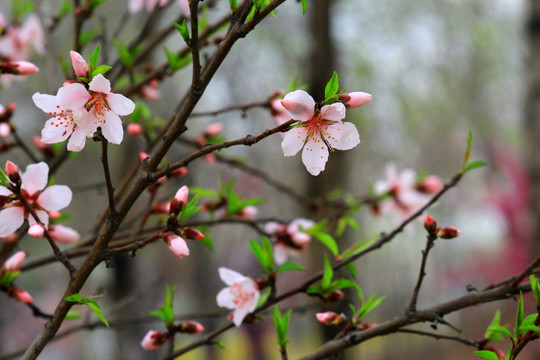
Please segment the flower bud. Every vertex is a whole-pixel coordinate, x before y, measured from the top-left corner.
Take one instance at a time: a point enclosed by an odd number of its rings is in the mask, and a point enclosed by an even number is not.
[[[450,239],[458,237],[460,234],[460,230],[454,227],[449,226],[439,230],[439,232],[437,234],[438,237],[444,239]]]
[[[184,184],[177,192],[172,200],[170,204],[169,214],[174,215],[178,215],[188,201],[189,192],[189,188],[185,185]]]
[[[60,225],[49,225],[48,231],[53,240],[60,243],[65,243],[67,244],[77,242],[80,238],[80,234],[75,230],[71,228]]]
[[[317,320],[322,323],[326,325],[339,325],[345,322],[345,320],[343,316],[339,314],[332,312],[326,312],[322,313],[317,313],[316,316]]]
[[[443,189],[444,185],[443,181],[437,176],[431,175],[425,178],[421,181],[415,185],[415,189],[420,192],[428,194],[433,194],[437,193]]]
[[[187,168],[183,167],[180,167],[170,172],[169,177],[174,178],[176,178],[184,176],[188,174],[188,172]]]
[[[7,260],[6,261],[3,266],[2,269],[3,270],[18,271],[21,266],[27,254],[23,251],[18,251]]]
[[[15,299],[23,303],[33,303],[33,299],[30,294],[26,291],[22,289],[18,288],[14,286],[10,286],[7,291],[7,296]]]
[[[140,94],[142,98],[149,100],[158,100],[160,99],[161,95],[160,91],[153,87],[146,85],[139,90],[139,94]]]
[[[168,337],[167,334],[163,333],[153,330],[149,330],[141,342],[141,345],[145,350],[150,351],[155,350],[162,346],[165,342],[166,338]]]
[[[257,216],[258,212],[258,209],[254,206],[249,205],[241,209],[241,211],[237,214],[238,218],[245,220],[255,220]]]
[[[8,137],[11,133],[11,128],[9,124],[5,123],[0,123],[0,137],[4,137],[2,138]]]
[[[435,220],[432,216],[428,215],[427,214],[424,223],[424,227],[429,234],[432,235],[436,234],[437,232],[437,224]]]
[[[203,155],[203,159],[204,161],[210,164],[212,164],[216,162],[216,158],[214,154],[211,153]]]
[[[340,301],[345,297],[345,293],[343,291],[339,290],[334,290],[330,292],[322,295],[323,299],[328,302],[336,302]]]
[[[131,123],[127,126],[127,130],[128,134],[133,136],[137,136],[143,133],[143,127],[139,124],[135,123]]]
[[[6,173],[11,181],[15,184],[17,184],[21,179],[18,167],[12,162],[8,160],[6,163],[5,167]]]
[[[205,238],[205,236],[202,232],[197,229],[193,228],[185,228],[182,230],[186,238],[193,240],[201,240]]]
[[[72,61],[72,65],[76,76],[79,77],[86,77],[88,76],[89,66],[85,60],[79,53],[74,51],[70,51],[70,56]]]
[[[30,227],[28,231],[28,235],[38,239],[42,237],[44,233],[44,229],[43,225],[39,224],[35,224],[31,226]]]
[[[213,137],[219,135],[223,129],[223,124],[219,122],[215,122],[217,123],[210,124],[206,129],[204,133],[204,136],[207,137]]]
[[[39,68],[34,64],[30,62],[26,61],[18,61],[13,63],[15,67],[15,73],[19,75],[28,75],[33,74],[39,71]]]
[[[145,161],[148,157],[149,159],[149,154],[146,153],[141,151],[140,153],[139,151],[139,157],[141,162]]]
[[[339,100],[345,104],[346,108],[354,108],[359,107],[363,105],[372,100],[372,95],[364,92],[350,92],[352,93],[347,93],[340,95]]]
[[[185,256],[189,256],[189,249],[184,239],[172,233],[163,233],[163,239],[167,245],[170,251],[174,253],[178,257],[181,259]]]
[[[180,331],[189,334],[198,334],[204,331],[204,327],[200,323],[193,321],[189,321],[191,322],[182,323],[180,326]]]
[[[367,324],[362,324],[361,327],[362,330],[366,330],[377,326],[377,324],[375,323],[365,323]]]

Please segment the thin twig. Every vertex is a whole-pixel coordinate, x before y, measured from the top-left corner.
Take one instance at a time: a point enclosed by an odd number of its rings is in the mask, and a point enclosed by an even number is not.
[[[98,132],[98,136],[101,142],[102,151],[101,160],[103,167],[106,184],[108,199],[109,208],[111,215],[116,213],[115,205],[114,192],[114,188],[112,184],[109,167],[108,160],[108,156],[107,152],[108,142],[103,136],[100,128],[96,131]]]
[[[268,108],[270,107],[270,101],[265,101],[263,102],[257,102],[248,104],[240,105],[236,105],[225,107],[224,108],[212,111],[200,112],[193,113],[189,116],[192,117],[215,116],[222,114],[226,112],[235,111],[240,111],[244,112],[250,109],[259,107]]]
[[[461,336],[453,336],[445,335],[417,330],[411,329],[399,329],[395,331],[398,333],[405,333],[418,335],[431,337],[437,339],[437,340],[441,339],[454,341],[459,342],[463,344],[477,348],[480,348],[480,344],[476,341],[472,339]]]
[[[418,277],[410,303],[407,312],[408,314],[412,314],[416,311],[416,307],[418,295],[424,278],[426,274],[425,270],[428,256],[430,251],[433,246],[437,236],[432,234],[428,234],[427,237],[426,247],[422,253],[422,257],[421,264]]]

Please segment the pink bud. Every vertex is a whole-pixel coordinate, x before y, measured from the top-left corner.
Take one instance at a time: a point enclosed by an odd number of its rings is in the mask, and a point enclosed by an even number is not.
[[[330,292],[322,295],[323,299],[328,302],[336,302],[340,301],[345,297],[345,293],[343,291],[339,290],[334,290]]]
[[[13,63],[14,66],[15,64],[16,72],[20,75],[28,75],[33,74],[39,71],[39,68],[34,64],[30,62],[26,61],[18,61]]]
[[[141,161],[141,162],[147,159],[148,157],[149,159],[149,154],[146,153],[141,151],[140,153],[139,151],[139,157]]]
[[[431,175],[430,175],[417,184],[416,183],[415,189],[420,192],[429,194],[433,194],[437,193],[443,189],[444,185],[443,181],[437,176]]]
[[[310,241],[311,240],[311,236],[305,233],[301,232],[297,232],[291,235],[291,237],[292,241],[297,245],[299,246],[303,246],[307,245]]]
[[[53,210],[48,212],[49,216],[49,219],[57,219],[61,216],[60,212],[56,210]]]
[[[17,271],[21,266],[26,256],[25,252],[23,251],[18,251],[7,260],[4,264],[2,268],[2,270],[6,270]]]
[[[141,342],[141,345],[145,350],[150,351],[155,350],[162,346],[164,343],[166,339],[166,334],[153,330],[149,330]]]
[[[342,94],[339,98],[339,100],[343,102],[345,104],[346,108],[354,108],[359,107],[363,105],[372,100],[372,95],[364,92],[352,92],[350,93]]]
[[[194,240],[201,240],[205,238],[205,236],[202,232],[197,229],[191,228],[184,228],[183,231],[184,235],[189,239]]]
[[[428,215],[427,214],[424,223],[424,227],[429,234],[432,235],[436,233],[437,231],[437,224],[435,220],[432,216]]]
[[[88,75],[89,66],[88,65],[84,58],[78,53],[74,51],[70,51],[70,54],[73,68],[77,77],[87,77]]]
[[[223,129],[223,124],[219,122],[211,124],[206,128],[204,134],[207,137],[213,137],[218,135]]]
[[[450,227],[446,227],[440,230],[439,231],[437,234],[438,237],[444,239],[450,239],[458,237],[460,234],[460,230],[454,227],[448,226]]]
[[[17,166],[12,162],[8,160],[9,161],[6,161],[5,169],[8,176],[16,174],[18,174],[19,170]]]
[[[181,259],[185,256],[189,256],[189,249],[184,239],[172,233],[163,233],[163,238],[167,245],[170,251],[172,252]]]
[[[170,207],[170,203],[168,202],[166,203],[160,203],[154,204],[153,209],[154,212],[157,213],[169,213]]]
[[[257,216],[258,212],[258,209],[254,206],[249,205],[245,207],[237,214],[238,218],[245,220],[255,220]]]
[[[343,323],[344,321],[343,317],[339,314],[332,312],[326,312],[322,313],[317,313],[316,316],[317,320],[322,323],[326,325],[339,325]]]
[[[189,193],[189,189],[188,187],[184,185],[179,189],[170,203],[169,214],[174,215],[176,215],[180,213],[180,212],[187,202]]]
[[[204,331],[204,327],[200,323],[193,321],[189,321],[191,322],[187,322],[180,325],[181,331],[190,334],[198,334]]]
[[[44,233],[44,229],[43,225],[39,224],[35,224],[31,226],[30,227],[28,231],[28,235],[38,239],[42,237]]]
[[[149,100],[159,100],[161,96],[161,94],[159,90],[150,86],[144,85],[139,91],[139,93],[142,98]]]
[[[12,286],[8,288],[7,292],[7,296],[13,298],[14,298],[19,301],[25,303],[33,303],[33,299],[30,294],[26,291],[22,289],[15,287],[16,286]]]
[[[65,243],[67,244],[77,242],[80,238],[80,234],[75,230],[71,228],[60,225],[49,225],[48,231],[54,241],[61,243]]]
[[[0,137],[4,137],[4,138],[10,135],[11,133],[11,129],[9,125],[10,124],[4,123],[0,123]]]
[[[172,178],[175,178],[184,176],[188,174],[188,172],[187,168],[183,167],[181,167],[172,171],[169,176]]]
[[[367,324],[362,324],[361,327],[362,330],[365,330],[376,327],[378,325],[375,323],[365,323]]]
[[[127,126],[127,130],[128,134],[133,136],[137,136],[143,133],[143,127],[139,124],[135,123],[131,123]]]
[[[209,154],[205,154],[203,157],[204,161],[210,164],[212,164],[216,162],[216,158],[214,154],[210,153]]]

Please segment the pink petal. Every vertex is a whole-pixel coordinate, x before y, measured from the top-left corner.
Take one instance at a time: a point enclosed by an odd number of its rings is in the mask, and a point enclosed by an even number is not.
[[[41,132],[41,142],[49,144],[61,142],[65,140],[70,136],[74,129],[70,126],[66,127],[61,126],[57,126],[51,122],[56,119],[52,118],[45,123],[44,127]]]
[[[226,287],[219,292],[216,297],[216,301],[219,307],[224,307],[230,309],[235,309],[236,307],[235,303],[234,302],[234,297],[230,292],[230,287]]]
[[[27,191],[30,196],[36,192],[44,189],[48,181],[48,173],[49,169],[48,165],[44,162],[39,162],[41,163],[28,165],[25,172],[22,176],[22,187]]]
[[[128,115],[132,113],[135,109],[135,105],[133,101],[123,95],[114,93],[110,93],[106,98],[107,103],[112,111],[119,115]]]
[[[8,207],[1,211],[0,212],[0,237],[4,237],[8,236],[12,234],[23,224],[24,220],[24,211],[22,207]]]
[[[287,94],[281,102],[281,103],[290,115],[292,119],[297,120],[306,121],[312,118],[314,113],[315,106],[315,102],[311,96],[306,92],[302,90],[297,90]]]
[[[110,94],[111,88],[110,81],[103,76],[102,74],[97,74],[89,84],[89,89],[92,91],[101,93],[106,94]]]
[[[330,105],[323,106],[321,110],[321,118],[323,119],[335,121],[340,121],[345,118],[346,113],[346,109],[344,105],[342,103],[338,102]]]
[[[224,267],[219,267],[221,268],[218,268],[220,279],[227,285],[232,286],[234,283],[238,283],[244,281],[247,277],[237,272]]]
[[[233,318],[232,320],[236,327],[242,326],[241,325],[244,319],[250,312],[248,308],[247,307],[243,307],[243,308],[235,310],[233,313]]]
[[[12,191],[11,191],[5,187],[4,186],[0,186],[0,196],[9,196],[13,194]]]
[[[39,224],[35,224],[31,226],[30,227],[28,231],[28,235],[38,239],[42,237],[44,233],[44,229],[43,225]]]
[[[59,89],[56,97],[60,108],[67,109],[79,109],[83,107],[92,97],[85,87],[79,83],[71,83],[65,86],[64,86]]]
[[[55,210],[59,210],[68,206],[71,201],[72,197],[72,192],[67,185],[54,185],[50,186],[43,191],[38,198],[37,201],[43,208],[49,211]]]
[[[359,134],[354,124],[347,122],[337,122],[335,123],[324,127],[322,131],[326,139],[332,148],[339,150],[348,150],[353,148],[359,144],[360,142]]]
[[[23,251],[18,251],[7,260],[4,264],[2,268],[3,269],[9,269],[12,271],[18,271],[21,266],[27,254]]]
[[[72,61],[72,65],[75,73],[78,77],[82,76],[84,77],[88,75],[89,66],[85,60],[79,53],[74,51],[70,51],[70,56]]]
[[[73,132],[71,137],[67,145],[67,150],[76,152],[80,151],[84,148],[86,140],[86,135],[83,129],[77,127]]]
[[[308,172],[316,177],[321,171],[324,171],[326,162],[327,162],[329,154],[327,146],[323,143],[321,139],[312,136],[308,141],[305,146],[302,153],[302,160]]]
[[[101,125],[101,129],[104,136],[110,143],[115,144],[121,144],[123,137],[123,130],[122,123],[120,119],[117,114],[111,111],[105,111],[105,123]]]
[[[72,243],[78,241],[80,238],[80,234],[75,230],[71,228],[60,225],[51,225],[48,230],[49,234],[50,234],[54,241],[61,243]]]
[[[293,156],[297,154],[299,150],[303,148],[307,135],[307,128],[300,126],[290,130],[284,134],[284,137],[281,146],[285,157],[286,156]]]
[[[35,212],[38,218],[42,224],[46,227],[48,226],[49,217],[47,212],[42,210],[35,210]],[[30,226],[34,225],[38,223],[31,213],[28,217],[28,221]]]
[[[37,91],[32,97],[32,99],[37,107],[47,113],[58,112],[59,108],[57,107],[58,103],[56,96],[45,94],[41,94]]]

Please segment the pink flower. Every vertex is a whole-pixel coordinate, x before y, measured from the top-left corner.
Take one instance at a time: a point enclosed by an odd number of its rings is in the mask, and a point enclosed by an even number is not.
[[[339,325],[343,323],[344,321],[343,317],[339,314],[332,312],[326,312],[322,313],[317,313],[316,316],[317,320],[322,323],[326,325]]]
[[[167,337],[166,334],[153,330],[149,330],[141,342],[141,345],[145,350],[150,351],[155,350],[161,347],[164,343]]]
[[[56,96],[44,94],[35,93],[32,98],[36,106],[53,117],[46,122],[42,132],[41,142],[49,144],[61,142],[70,137],[67,147],[69,151],[80,151],[85,145],[86,137],[92,137],[97,128],[96,124],[84,106],[93,97],[81,83],[71,83],[59,89]]]
[[[306,251],[311,238],[312,237],[301,230],[306,230],[313,226],[314,222],[310,220],[301,218],[292,221],[289,225],[282,224],[275,222],[268,222],[265,226],[265,230],[272,238],[274,242],[274,262],[279,265],[287,261],[288,256],[298,256],[302,251]]]
[[[320,110],[316,108],[316,103],[308,93],[302,90],[296,90],[286,95],[281,102],[292,119],[301,121],[297,126],[285,133],[282,145],[282,149],[285,156],[293,156],[303,148],[302,155],[302,160],[309,173],[315,176],[325,169],[329,154],[329,150],[345,150],[352,149],[360,143],[358,131],[352,123],[346,123],[342,121],[345,117],[345,106],[340,102],[324,106]]]
[[[47,163],[41,162],[40,163],[29,165],[21,176],[22,181],[20,190],[26,201],[35,211],[40,221],[47,227],[49,217],[47,211],[55,210],[59,210],[69,205],[72,198],[72,192],[66,185],[53,185],[45,189],[48,179],[48,173],[49,169]],[[0,238],[13,234],[23,223],[27,216],[30,226],[37,223],[33,216],[29,216],[20,201],[13,199],[0,211]],[[14,193],[6,187],[0,185],[0,196],[7,196],[13,198]]]
[[[189,249],[186,242],[183,238],[172,233],[163,233],[163,238],[169,249],[172,252],[181,259],[185,256],[189,256]]]
[[[135,108],[135,104],[129,99],[121,94],[111,93],[111,88],[110,81],[105,78],[102,74],[97,74],[89,84],[89,91],[93,98],[85,105],[86,108],[93,117],[96,128],[100,127],[104,136],[110,143],[119,144],[123,138],[123,130],[121,121],[118,115],[129,115]]]
[[[44,36],[40,21],[37,15],[33,14],[28,16],[20,27],[14,26],[9,26],[4,28],[4,32],[0,38],[0,57],[6,58],[12,61],[27,60],[30,56],[30,46],[40,53],[44,53]]]
[[[275,121],[278,126],[292,119],[291,118],[291,117],[287,111],[283,106],[281,102],[281,99],[277,98],[272,100],[271,101],[271,107],[270,111]]]
[[[363,105],[372,100],[372,95],[368,93],[362,92],[350,92],[352,93],[348,93],[342,94],[339,98],[339,100],[343,102],[345,104],[346,108],[354,108],[359,107]]]
[[[80,239],[80,234],[75,230],[71,228],[62,225],[56,224],[49,226],[48,231],[53,240],[57,242],[67,244],[75,242]]]
[[[218,306],[230,309],[234,309],[232,320],[235,326],[239,327],[247,315],[255,310],[260,296],[258,285],[254,280],[239,273],[224,267],[218,269],[220,277],[228,287],[224,288],[218,293],[216,298]]]
[[[9,270],[13,272],[19,270],[27,254],[23,251],[18,251],[7,260],[4,264],[2,268],[2,272],[3,271]]]
[[[79,77],[87,77],[88,75],[89,66],[85,60],[79,53],[74,51],[70,51],[70,56],[72,61],[72,65],[76,76]]]
[[[415,189],[420,192],[428,194],[435,194],[442,190],[444,186],[444,185],[443,181],[437,176],[431,175],[425,178],[421,181],[416,184]]]

